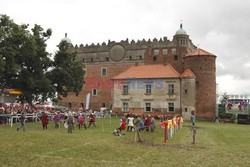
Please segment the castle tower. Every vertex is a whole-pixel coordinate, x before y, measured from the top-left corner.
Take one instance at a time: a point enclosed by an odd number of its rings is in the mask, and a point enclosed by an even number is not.
[[[215,116],[216,102],[216,62],[215,64],[216,57],[215,55],[208,52],[202,49],[196,49],[190,53],[185,56],[184,57],[184,68],[186,69],[190,68],[194,73],[196,76],[196,113],[197,117],[208,118],[212,118]]]
[[[189,36],[183,28],[183,26],[181,23],[180,26],[179,31],[178,29],[173,37],[173,43],[174,47],[173,47],[171,52],[171,56],[168,58],[174,68],[180,73],[182,73],[184,70],[183,61],[183,57],[187,54],[189,46],[191,45],[190,42]]]

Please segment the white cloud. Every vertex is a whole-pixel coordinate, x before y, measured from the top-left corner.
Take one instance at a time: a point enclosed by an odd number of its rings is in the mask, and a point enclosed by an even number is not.
[[[179,27],[180,20],[183,20],[184,27],[194,44],[198,44],[202,48],[217,55],[217,80],[221,88],[229,92],[249,92],[248,84],[250,78],[248,72],[250,65],[248,61],[249,57],[250,35],[250,16],[250,1],[244,0],[240,1],[230,0],[222,0],[218,1],[212,0],[201,0],[203,1],[191,0],[186,1],[180,0],[89,0],[1,0],[0,10],[2,14],[7,14],[18,23],[40,24],[44,28],[52,28],[53,32],[51,39],[48,42],[48,51],[53,52],[57,49],[56,46],[64,36],[65,31],[75,45],[107,42],[109,39],[117,41],[124,40],[127,38],[137,40],[139,39],[158,38],[166,36],[171,40],[174,34]]]

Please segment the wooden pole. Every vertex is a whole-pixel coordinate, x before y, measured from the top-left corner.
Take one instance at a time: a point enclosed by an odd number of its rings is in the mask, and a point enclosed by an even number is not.
[[[194,126],[192,127],[193,135],[193,140],[192,144],[195,144],[196,142],[196,127]]]
[[[102,120],[102,131],[104,132],[103,119]]]
[[[167,124],[168,123],[164,122],[164,144],[168,143],[167,142],[167,130],[168,126],[167,128]]]
[[[13,127],[13,116],[11,114],[11,127]]]

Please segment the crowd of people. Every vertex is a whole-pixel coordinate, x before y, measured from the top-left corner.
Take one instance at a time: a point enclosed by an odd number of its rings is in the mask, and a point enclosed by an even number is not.
[[[85,130],[91,126],[92,124],[95,128],[96,126],[96,115],[91,110],[87,112],[81,112],[79,111],[78,113],[70,111],[65,112],[61,112],[49,113],[46,111],[42,111],[38,116],[41,122],[43,130],[47,130],[49,122],[51,121],[54,123],[54,127],[56,128],[60,128],[61,125],[65,125],[63,126],[68,129],[68,133],[72,133],[75,126],[78,126],[79,130],[83,127],[85,128]],[[25,127],[26,113],[24,112],[23,111],[21,115],[19,118],[21,126],[18,128],[17,129],[18,132],[22,128],[24,132],[25,131]],[[86,121],[88,121],[88,126],[86,125],[87,123]]]
[[[61,127],[62,125],[68,129],[68,133],[72,133],[76,126],[79,130],[82,128],[86,129],[92,127],[90,126],[96,127],[96,117],[102,115],[102,116],[108,113],[111,117],[112,111],[106,110],[88,110],[86,111],[82,109],[74,110],[49,109],[33,109],[29,108],[17,109],[9,108],[5,110],[0,110],[0,120],[2,124],[10,123],[11,117],[19,118],[17,119],[12,119],[13,123],[19,122],[21,126],[17,128],[17,131],[21,130],[26,131],[25,123],[30,122],[41,121],[42,127],[43,130],[47,130],[49,122],[53,124],[56,129]],[[145,131],[150,132],[148,131],[154,132],[156,128],[156,119],[155,121],[156,116],[148,115],[138,115],[128,114],[121,117],[120,122],[118,126],[113,133],[116,136],[120,136],[125,134],[125,131],[130,132],[136,131],[141,132]],[[157,116],[157,118],[161,120],[161,122],[168,120],[169,118],[166,117],[166,115]]]
[[[129,114],[125,116],[121,116],[120,123],[117,129],[114,130],[113,134],[117,136],[120,136],[125,134],[125,131],[129,132],[136,131],[140,132],[144,131],[149,132],[149,131],[154,132],[156,128],[156,121],[155,116],[150,115],[146,115],[142,114],[143,115],[137,115]],[[156,118],[158,118],[162,121],[160,122],[167,120],[168,118],[164,115],[162,115]]]
[[[96,117],[103,117],[108,115],[111,116],[111,112],[107,109],[103,110],[102,109],[98,110],[95,109],[91,110],[85,110],[81,108],[80,109],[70,110],[66,110],[51,108],[41,108],[21,107],[23,108],[17,107],[9,107],[5,108],[0,108],[0,124],[20,123],[20,127],[16,128],[18,132],[22,128],[24,132],[25,130],[25,123],[30,122],[42,121],[41,122],[43,130],[47,130],[48,129],[48,125],[50,121],[54,123],[55,128],[60,128],[61,124],[65,125],[63,126],[67,128],[70,134],[76,125],[80,130],[83,126],[86,129],[92,126],[96,127]]]

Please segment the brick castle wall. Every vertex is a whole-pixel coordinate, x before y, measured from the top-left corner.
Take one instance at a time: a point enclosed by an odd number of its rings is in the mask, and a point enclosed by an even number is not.
[[[199,118],[212,118],[215,116],[216,102],[216,70],[215,63],[216,57],[212,56],[190,56],[192,57],[188,57],[184,58],[185,63],[184,64],[185,68],[189,68],[193,71],[196,76],[196,116]]]

